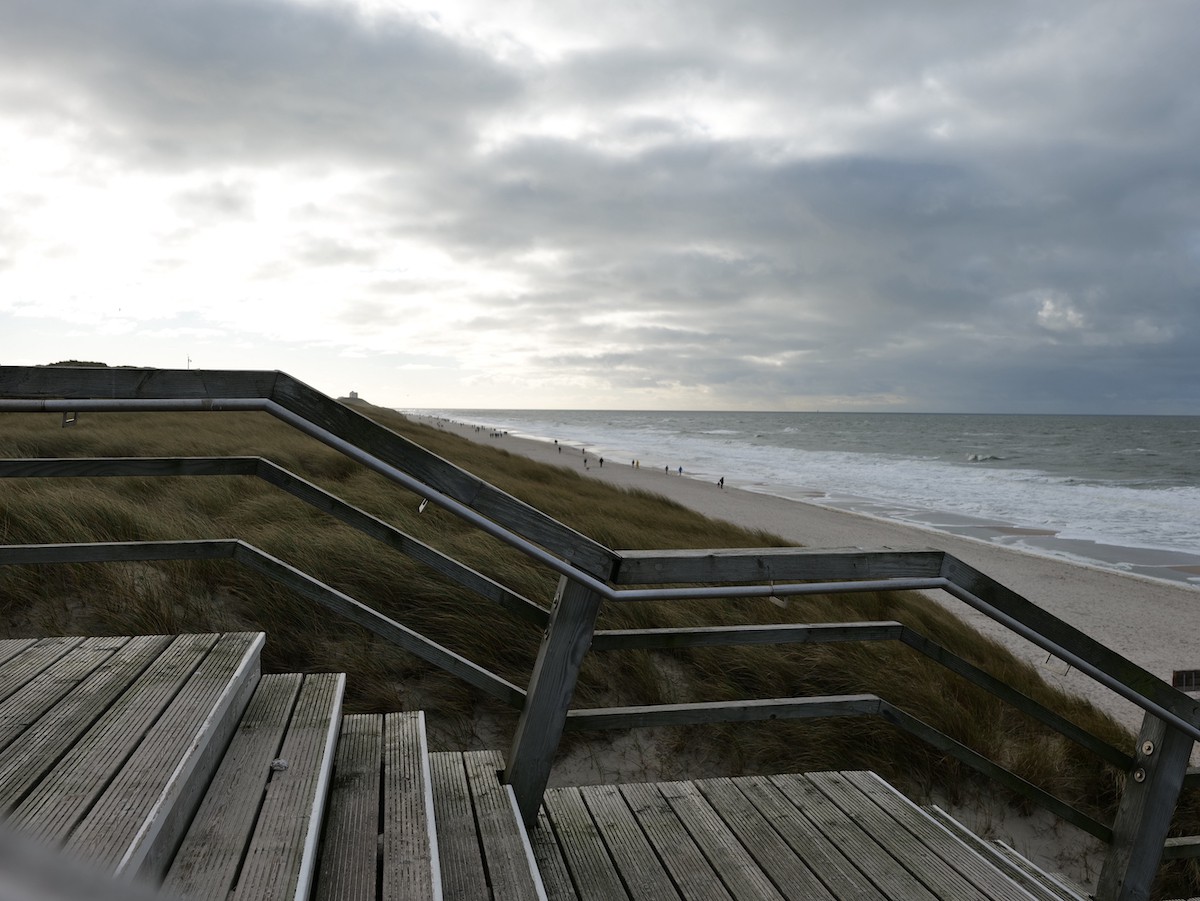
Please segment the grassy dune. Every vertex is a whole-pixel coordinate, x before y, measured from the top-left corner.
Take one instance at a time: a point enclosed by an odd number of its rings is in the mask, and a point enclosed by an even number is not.
[[[0,482],[0,542],[17,543],[237,537],[256,545],[522,686],[527,683],[540,636],[536,628],[255,478],[194,477],[190,478],[29,479]],[[460,682],[230,562],[0,567],[0,633],[8,637],[54,634],[116,634],[262,628],[269,636],[264,662],[269,670],[347,671],[350,711],[374,711],[423,706],[441,733],[468,737],[481,712],[509,727],[515,717]],[[589,654],[576,698],[576,706],[874,692],[1085,811],[1107,820],[1113,812],[1121,776],[1070,742],[901,645],[887,643],[702,649],[679,652],[613,652]],[[417,497],[263,414],[89,414],[67,430],[52,416],[0,414],[0,457],[262,455],[535,600],[548,604],[558,578],[432,505],[421,514]],[[782,546],[774,536],[710,520],[653,494],[618,490],[564,468],[547,467],[365,405],[359,408],[384,424],[600,542],[618,548]],[[765,601],[625,605],[604,610],[601,628],[747,623],[900,620],[1121,748],[1132,748],[1132,736],[1087,703],[1049,688],[1035,670],[916,594],[898,592],[793,600],[785,610]],[[680,749],[703,747],[706,757],[725,772],[868,767],[909,788],[939,788],[954,797],[978,784],[973,774],[878,720],[832,720],[672,730]]]

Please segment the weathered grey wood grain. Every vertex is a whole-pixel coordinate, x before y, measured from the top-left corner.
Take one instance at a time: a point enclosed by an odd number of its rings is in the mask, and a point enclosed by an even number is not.
[[[1193,724],[1200,723],[1200,703],[1074,627],[975,569],[947,554],[943,564],[943,576],[973,596],[1041,636],[1077,656],[1120,684],[1128,687],[1182,719]]]
[[[861,805],[872,804],[897,824],[899,830],[912,836],[924,847],[988,897],[1000,901],[1027,901],[1027,894],[997,868],[937,823],[926,813],[873,773],[865,772],[847,772],[840,774],[845,783],[844,797],[849,797],[851,790],[859,792],[864,800],[856,802]],[[876,815],[873,807],[859,806],[870,816]],[[832,779],[819,784],[832,789],[834,785]]]
[[[0,545],[0,565],[127,562],[216,559],[230,558],[234,555],[238,542],[230,539],[207,540],[73,543],[67,544],[19,545]]]
[[[215,635],[185,635],[178,638],[145,672],[53,766],[38,786],[38,791],[16,807],[9,819],[10,825],[32,838],[49,843],[63,843],[132,752],[142,741],[147,731],[202,662],[219,637]]]
[[[865,874],[886,898],[910,901],[933,901],[936,897],[897,861],[887,854],[868,832],[850,818],[802,775],[789,774],[769,777],[788,800],[810,820]]]
[[[423,712],[386,714],[384,738],[383,857],[383,897],[387,899],[437,900],[443,897],[442,875],[444,867],[439,833],[442,827],[434,784],[433,757],[429,754]],[[449,760],[437,759],[456,775]],[[461,815],[461,809],[454,807],[453,816]],[[457,828],[464,828],[464,822],[456,820]]]
[[[34,398],[187,398],[200,399],[214,397],[269,397],[279,373],[271,371],[224,371],[116,368],[0,366],[0,396]]]
[[[782,894],[791,901],[823,900],[834,901],[834,897],[810,867],[805,864],[775,830],[767,819],[729,779],[716,778],[697,781],[696,785],[705,798]]]
[[[574,887],[567,864],[557,840],[546,808],[540,807],[537,822],[529,831],[530,841],[547,896],[548,901],[579,901],[579,896]]]
[[[781,719],[865,716],[878,714],[883,702],[875,695],[848,695],[829,697],[763,699],[654,705],[573,710],[567,715],[566,728],[571,731],[590,729],[621,729],[637,727],[690,725],[723,722],[743,722]]]
[[[70,836],[64,848],[75,858],[108,866],[116,875],[161,878],[193,815],[259,679],[259,658],[264,639],[263,633],[225,633],[212,648],[130,754]]]
[[[258,474],[259,457],[136,457],[114,458],[32,458],[0,460],[0,478],[57,478],[221,476],[253,476]]]
[[[316,863],[316,854],[333,765],[334,749],[340,724],[345,674],[306,674],[279,754],[281,764],[272,768],[257,824],[231,901],[258,901],[264,899],[307,899]]]
[[[732,780],[737,787],[771,823],[790,848],[818,874],[835,898],[862,901],[888,901],[863,872],[843,854],[838,844],[829,838],[782,794],[778,788],[765,777],[739,777]]]
[[[907,828],[903,828],[890,816],[877,806],[839,772],[807,773],[807,780],[830,799],[852,821],[859,825],[886,853],[937,897],[949,901],[969,898],[996,899],[986,886],[974,885],[958,871],[951,867]],[[960,846],[960,853],[964,858],[971,852],[964,846]]]
[[[1163,849],[1194,743],[1192,739],[1148,713],[1140,732],[1133,770],[1126,779],[1113,829],[1113,839],[1101,870],[1096,893],[1096,901],[1143,901],[1150,897],[1151,886],[1157,873]]]
[[[584,656],[590,644],[602,597],[589,589],[564,577],[560,581],[552,609],[549,625],[543,637],[531,676],[526,702],[522,710],[507,759],[505,781],[512,786],[524,822],[528,825],[534,822],[547,783],[552,762],[560,741]]]
[[[782,901],[782,896],[767,876],[760,869],[750,854],[720,817],[707,802],[693,782],[667,782],[658,784],[657,788],[703,853],[730,893],[739,901]]]
[[[108,665],[93,673],[43,716],[39,719],[36,728],[26,730],[9,744],[0,757],[0,812],[7,813],[21,803],[47,772],[52,769],[79,737],[104,715],[112,702],[158,658],[172,640],[166,636],[146,636],[132,639],[108,661]]]
[[[376,901],[378,894],[377,886],[378,842],[381,835],[380,814],[383,716],[375,713],[343,716],[337,748],[316,883],[315,901]]]
[[[234,886],[237,874],[255,825],[273,761],[279,756],[281,743],[303,679],[299,674],[262,676],[213,779],[163,882],[163,890],[180,899],[225,898]]]
[[[621,551],[612,582],[617,585],[658,585],[680,583],[728,584],[732,583],[872,580],[896,578],[935,578],[941,575],[943,552],[926,548],[895,550],[764,548],[756,549],[732,549]]]
[[[67,655],[85,640],[81,637],[51,637],[41,639],[18,655],[0,665],[0,700],[7,698],[21,689],[29,682]]]
[[[498,753],[491,751],[463,752],[463,760],[472,797],[478,834],[492,895],[492,901],[545,901],[546,894],[538,873],[524,825],[519,816],[510,787],[501,782],[503,759]]]
[[[702,646],[731,646],[790,643],[821,643],[901,640],[905,628],[900,622],[879,622],[819,624],[788,624],[620,630],[597,630],[593,639],[591,651],[673,649]]]
[[[430,754],[430,765],[433,782],[433,796],[443,894],[446,901],[489,901],[489,891],[480,847],[478,843],[469,786],[461,754],[456,752],[439,752]]]
[[[655,786],[651,784],[626,784],[618,787],[620,792],[647,839],[657,854],[680,896],[688,901],[731,901],[731,897],[717,874]]]
[[[609,784],[580,787],[580,794],[590,813],[593,823],[603,838],[628,894],[634,901],[668,901],[681,898],[669,873],[663,866],[655,850],[645,836],[617,787]]]
[[[21,652],[26,648],[34,644],[36,639],[29,638],[27,639],[6,639],[0,640],[0,664],[4,663]]]
[[[105,637],[85,640],[0,703],[0,749],[6,746],[53,708],[56,703],[68,694],[122,647],[130,639]]]
[[[547,792],[544,805],[581,901],[627,901],[628,895],[601,835],[592,819],[578,788],[564,787]]]

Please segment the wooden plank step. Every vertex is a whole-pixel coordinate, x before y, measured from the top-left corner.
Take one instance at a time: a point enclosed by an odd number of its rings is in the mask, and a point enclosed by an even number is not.
[[[886,898],[902,898],[908,901],[932,901],[937,898],[899,862],[883,850],[870,833],[846,816],[845,812],[820,791],[816,785],[801,775],[790,774],[769,777],[788,799],[852,860]]]
[[[34,644],[36,639],[29,638],[27,639],[4,639],[0,640],[0,664],[4,663],[21,652],[26,648]]]
[[[162,712],[201,663],[218,640],[217,635],[185,635],[176,638],[142,675],[123,692],[91,727],[55,762],[48,766],[49,772],[14,810],[9,820],[10,826],[44,843],[61,844],[65,841]]]
[[[1080,889],[1075,891],[1064,881],[1055,880],[1031,862],[1029,867],[1022,866],[1020,862],[1004,853],[1000,846],[977,835],[943,809],[934,804],[925,809],[936,821],[1000,870],[1010,879],[1039,901],[1087,901],[1089,894]]]
[[[505,762],[499,753],[492,751],[463,752],[463,757],[475,811],[478,835],[493,901],[546,901],[546,893],[535,862],[527,833],[519,813],[512,787],[500,781]]]
[[[434,901],[455,896],[447,891],[445,883],[445,865],[439,829],[441,815],[434,789],[435,784],[434,755],[429,754],[424,715],[418,711],[386,714],[384,724],[384,766],[382,890],[384,899],[412,899],[416,901]]]
[[[579,896],[574,887],[563,853],[555,836],[546,808],[542,805],[539,809],[536,825],[529,836],[536,863],[549,901],[579,901]]]
[[[948,901],[970,898],[998,900],[974,886],[956,870],[947,867],[940,861],[907,829],[898,827],[890,818],[880,816],[870,800],[839,772],[809,773],[805,779],[823,793],[852,821],[859,824],[896,863],[907,870],[938,898]]]
[[[732,901],[732,897],[706,858],[655,786],[647,784],[628,784],[620,786],[620,791],[639,825],[670,875],[677,891],[687,901]]]
[[[489,901],[489,894],[481,850],[477,839],[469,785],[461,754],[456,752],[438,752],[429,755],[434,809],[443,893],[447,901]]]
[[[752,856],[707,801],[693,782],[679,781],[658,784],[658,789],[718,874],[722,882],[737,901],[774,901],[783,897],[767,876],[757,865]]]
[[[259,807],[271,770],[271,763],[280,756],[280,747],[303,679],[299,674],[262,676],[209,788],[169,869],[163,884],[166,895],[181,898],[225,898],[232,889],[258,816]]]
[[[737,786],[769,820],[794,852],[819,874],[823,882],[836,898],[853,898],[859,901],[888,901],[863,872],[843,853],[839,845],[826,836],[802,811],[796,808],[767,777],[739,777],[732,780]]]
[[[609,855],[600,833],[590,815],[579,789],[574,787],[563,787],[545,792],[543,804],[581,901],[619,901],[630,898],[625,891],[619,874]]]
[[[169,636],[146,636],[132,639],[103,666],[77,686],[5,748],[0,758],[0,813],[6,813],[15,808],[76,741],[102,716],[112,703],[161,655],[171,642]]]
[[[112,868],[115,875],[161,878],[192,818],[258,682],[260,670],[259,657],[266,637],[261,633],[230,633],[222,635],[158,720],[150,728],[65,844],[66,852],[83,860]]]
[[[39,640],[0,665],[0,700],[5,699],[19,690],[39,674],[84,641],[84,637],[52,637]]]
[[[51,709],[59,701],[128,642],[128,638],[87,638],[0,703],[0,749],[6,746]]]
[[[315,901],[376,901],[378,894],[377,865],[379,860],[381,773],[384,716],[377,714],[344,715],[337,746],[316,882]]]
[[[650,842],[645,836],[617,787],[609,785],[581,786],[579,792],[594,825],[609,850],[609,854],[629,896],[640,901],[651,901],[681,898],[670,875],[663,866]]]
[[[834,901],[834,897],[817,876],[793,851],[746,795],[729,779],[715,778],[696,782],[703,795],[758,863],[759,867],[770,877],[779,891],[790,901],[805,899]]]
[[[316,855],[333,766],[334,751],[340,726],[345,674],[305,675],[280,753],[280,762],[272,767],[256,828],[232,899],[243,901],[274,898],[307,899],[316,865]]]

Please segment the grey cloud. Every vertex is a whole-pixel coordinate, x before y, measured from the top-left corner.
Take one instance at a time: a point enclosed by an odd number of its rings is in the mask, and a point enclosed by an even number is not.
[[[0,47],[10,76],[42,82],[47,106],[86,107],[93,134],[113,153],[164,166],[320,158],[345,159],[444,153],[469,138],[471,117],[515,91],[514,81],[495,65],[408,20],[394,17],[366,20],[346,10],[268,0],[189,0],[152,4],[123,0],[95,3],[84,0],[15,0],[0,6]]]

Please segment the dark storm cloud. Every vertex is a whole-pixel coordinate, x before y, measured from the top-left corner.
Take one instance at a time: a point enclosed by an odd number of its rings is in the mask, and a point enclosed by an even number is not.
[[[472,114],[503,100],[515,89],[512,79],[485,58],[465,50],[412,21],[395,18],[367,19],[344,9],[271,0],[178,0],[149,4],[134,0],[13,0],[0,5],[0,49],[8,76],[21,85],[36,84],[48,114],[87,117],[92,139],[113,153],[161,166],[239,164],[324,158],[347,160],[448,152],[468,137]]]
[[[479,312],[454,324],[501,347],[522,349],[535,369],[586,374],[618,391],[676,384],[709,390],[721,403],[772,407],[812,397],[865,398],[921,409],[1200,410],[1194,335],[1200,334],[1200,99],[1194,42],[1200,8],[1186,3],[951,4],[665,3],[644,7],[558,4],[544,16],[590,37],[586,49],[541,53],[517,30],[508,37],[527,52],[501,58],[404,15],[363,16],[313,4],[185,0],[157,3],[20,1],[0,5],[0,92],[29,116],[32,84],[40,91],[45,121],[78,120],[101,153],[152,167],[317,165],[370,173],[373,187],[345,211],[382,224],[372,238],[314,234],[274,269],[371,264],[403,241],[433,244],[465,271],[508,272],[519,285],[478,289]],[[415,280],[382,277],[343,306],[342,320],[361,328],[404,321],[421,295]],[[235,219],[253,208],[242,182],[215,173],[209,187],[180,198],[183,212]],[[560,117],[574,127],[540,127]]]

